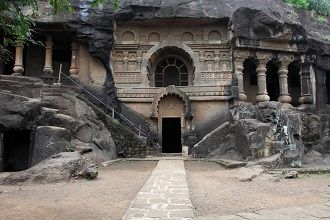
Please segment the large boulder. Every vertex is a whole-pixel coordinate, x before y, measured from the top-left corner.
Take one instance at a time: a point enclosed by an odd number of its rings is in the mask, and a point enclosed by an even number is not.
[[[78,152],[65,152],[54,155],[47,159],[26,170],[15,173],[8,176],[1,180],[0,179],[0,184],[4,184],[8,185],[17,184],[42,183],[53,183],[67,181],[74,176],[79,175],[79,173],[83,174],[89,177],[86,173],[90,165],[87,159]],[[93,178],[95,173],[93,170]]]
[[[279,102],[275,102],[271,101],[273,102],[262,102],[258,103],[257,107],[259,108],[260,114],[260,120],[263,122],[267,123],[271,123],[275,124],[279,121],[281,113],[281,105]]]
[[[66,151],[66,150],[69,146],[71,140],[71,136],[72,136],[71,132],[64,128],[51,126],[38,126],[35,133],[35,138],[33,152],[32,161],[32,165],[34,165],[47,158],[55,154]]]
[[[95,163],[104,161],[105,160],[110,160],[115,158],[117,154],[117,148],[110,132],[105,123],[105,119],[101,120],[95,112],[86,102],[81,100],[74,94],[53,92],[53,93],[44,97],[43,104],[49,108],[47,109],[55,109],[58,111],[46,111],[41,120],[44,124],[66,128],[68,130],[72,133],[72,139],[76,141],[70,143],[75,147],[84,146],[82,147],[91,146],[92,152],[90,158],[95,159]]]
[[[259,121],[255,119],[244,119],[237,121],[237,124],[240,124],[242,129],[248,140],[249,148],[251,152],[253,158],[259,158],[269,156],[270,152],[268,151],[270,151],[267,147],[267,136],[270,131],[271,127],[270,123],[266,123]]]
[[[259,114],[258,111],[257,107],[251,103],[247,102],[238,102],[237,105],[232,108],[231,111],[232,116],[235,121],[242,119],[257,119]]]
[[[308,116],[304,113],[296,111],[293,107],[284,107],[278,102],[262,102],[255,106],[248,103],[239,103],[230,111],[233,115],[233,123],[227,122],[223,124],[207,135],[198,143],[194,146],[193,151],[195,157],[221,158],[231,156],[237,159],[237,154],[242,158],[250,158],[257,159],[269,157],[273,155],[278,155],[278,161],[275,166],[281,166],[300,167],[305,148],[304,136],[307,126],[311,124],[316,125],[310,127],[315,130],[309,134],[313,137],[319,130],[317,117],[312,115]]]
[[[246,137],[242,132],[242,128],[238,125],[231,124],[230,122],[226,122],[207,135],[199,142],[193,147],[193,153],[194,157],[204,157],[216,159],[214,158],[220,158],[224,155],[228,154],[230,151],[231,155],[233,151],[237,153],[241,158],[244,157],[249,156],[248,141]]]

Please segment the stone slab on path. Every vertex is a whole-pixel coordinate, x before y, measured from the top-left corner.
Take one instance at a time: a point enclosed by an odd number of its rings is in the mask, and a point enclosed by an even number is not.
[[[149,178],[139,192],[129,208],[127,210],[122,220],[132,220],[163,219],[181,220],[182,219],[193,219],[194,215],[191,201],[189,197],[189,191],[186,178],[186,174],[183,160],[160,160]]]

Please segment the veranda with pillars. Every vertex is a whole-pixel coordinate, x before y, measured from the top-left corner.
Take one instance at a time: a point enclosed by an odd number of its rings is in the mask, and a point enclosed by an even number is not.
[[[44,61],[43,66],[40,70],[41,74],[34,73],[36,74],[34,75],[43,78],[46,83],[52,83],[54,78],[58,77],[58,72],[54,72],[54,59],[53,55],[54,51],[54,43],[52,34],[48,34],[44,36],[45,40],[42,47],[40,46],[33,46],[43,50]],[[30,49],[30,47],[24,48],[23,43],[18,41],[15,46],[15,51],[13,71],[11,75],[18,76],[23,76],[27,74],[25,74],[24,61],[25,57],[24,56],[25,49]],[[74,39],[68,41],[71,41],[70,56],[70,60],[66,60],[70,65],[68,71],[72,77],[78,78],[79,69],[78,66],[78,45]],[[35,62],[43,62],[40,60],[35,60]],[[58,52],[59,56],[61,56],[61,51]],[[58,45],[61,49],[62,45]],[[63,47],[66,49],[68,48]],[[60,62],[62,61],[57,61]]]
[[[288,81],[290,77],[289,70],[289,65],[298,63],[300,71],[299,76],[300,91],[299,102],[300,105],[309,105],[313,104],[312,87],[311,83],[310,68],[312,64],[312,61],[309,56],[304,55],[300,55],[298,59],[296,54],[286,52],[280,53],[273,53],[268,51],[236,50],[234,53],[235,73],[238,79],[238,100],[243,102],[248,101],[252,101],[256,103],[270,101],[278,101],[284,104],[291,104],[292,100],[291,94],[289,93],[290,85]],[[245,64],[247,59],[255,65],[252,68],[256,78],[256,88],[255,94],[252,98],[247,92],[250,88],[246,88],[246,77],[254,77],[252,76],[248,76],[252,71],[248,71]],[[277,85],[274,86],[279,90],[274,92],[277,94],[276,100],[270,97],[269,93],[272,88],[267,88],[268,79],[274,70],[270,70],[271,65],[276,71],[275,76]]]

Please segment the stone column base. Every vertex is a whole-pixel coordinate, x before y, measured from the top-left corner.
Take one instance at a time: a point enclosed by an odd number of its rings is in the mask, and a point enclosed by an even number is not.
[[[262,95],[257,95],[256,98],[256,102],[265,102],[270,101],[270,97],[266,94],[260,94]]]

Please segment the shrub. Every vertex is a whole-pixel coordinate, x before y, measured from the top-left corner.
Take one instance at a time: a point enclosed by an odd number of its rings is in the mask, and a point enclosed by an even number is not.
[[[330,16],[330,0],[284,0],[285,2],[294,6],[294,7],[306,9],[313,11],[315,11],[317,14],[325,16]]]
[[[317,12],[319,14],[325,16],[329,16],[330,14],[330,0],[307,0],[309,1],[308,8],[309,10],[313,10]]]
[[[301,8],[307,9],[308,7],[308,0],[286,0],[284,1],[296,7]]]

